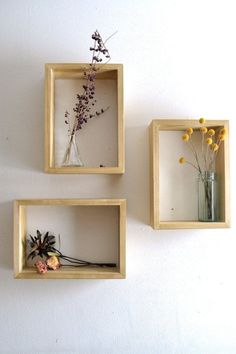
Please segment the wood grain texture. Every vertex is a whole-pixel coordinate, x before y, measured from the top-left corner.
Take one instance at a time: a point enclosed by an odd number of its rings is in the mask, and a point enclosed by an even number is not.
[[[126,205],[126,199],[24,199],[14,201],[14,277],[17,279],[124,279],[126,275]],[[56,271],[50,271],[43,275],[37,273],[36,269],[31,267],[27,267],[26,262],[26,238],[27,232],[26,228],[27,206],[115,206],[119,207],[119,228],[118,233],[119,237],[118,244],[118,258],[119,258],[117,267],[111,268],[87,267],[79,268],[73,267],[61,268]]]
[[[192,127],[194,129],[199,129],[202,125],[196,120],[189,119],[187,120],[182,119],[170,120],[162,119],[164,120],[153,120],[149,127],[150,162],[150,221],[150,225],[155,229],[197,229],[220,228],[230,227],[230,195],[229,160],[229,135],[227,132],[227,138],[219,149],[219,153],[216,160],[216,170],[219,180],[221,193],[220,194],[220,216],[218,222],[210,222],[188,221],[183,220],[177,221],[160,220],[160,204],[159,195],[160,187],[159,164],[159,135],[160,131],[185,131],[188,127]],[[221,128],[225,127],[229,133],[229,124],[228,120],[207,120],[207,122],[203,125],[209,128]]]

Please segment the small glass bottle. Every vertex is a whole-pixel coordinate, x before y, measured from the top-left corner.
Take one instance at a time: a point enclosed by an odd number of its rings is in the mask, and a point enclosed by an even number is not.
[[[217,181],[215,172],[210,172],[206,171],[198,175],[198,220],[205,222],[214,222],[218,220],[218,200]]]
[[[70,137],[66,151],[63,159],[62,166],[67,167],[80,167],[84,166],[83,162],[82,162],[79,150],[77,143],[77,138],[76,134],[72,134]]]

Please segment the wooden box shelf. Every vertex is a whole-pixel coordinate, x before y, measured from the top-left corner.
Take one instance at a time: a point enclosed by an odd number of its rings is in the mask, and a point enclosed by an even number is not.
[[[181,136],[186,129],[190,127],[199,131],[201,124],[196,120],[162,120],[153,120],[149,127],[150,139],[150,209],[151,215],[150,224],[155,229],[192,229],[225,228],[230,226],[229,186],[229,140],[228,133],[226,139],[220,147],[216,160],[216,171],[220,181],[220,210],[219,221],[215,222],[202,222],[197,220],[197,216],[196,209],[191,215],[191,199],[197,196],[197,192],[194,188],[181,192],[179,189],[179,180],[182,179],[183,186],[185,186],[185,178],[193,178],[189,183],[193,185],[194,181],[192,170],[190,171],[187,166],[179,166],[177,157],[187,150],[187,146],[175,145],[179,142],[182,143]],[[208,120],[204,126],[215,129],[224,127],[229,131],[229,125],[227,120]],[[167,210],[166,214],[162,209],[163,205]],[[196,200],[192,205],[197,205]],[[188,217],[185,218],[185,212]],[[165,145],[162,147],[163,141]],[[174,172],[173,168],[177,169]]]
[[[14,204],[14,277],[18,279],[120,279],[125,278],[125,239],[126,217],[126,201],[123,199],[33,199],[31,200],[16,200]],[[27,241],[29,234],[34,235],[37,228],[43,232],[52,231],[55,236],[61,232],[61,251],[70,252],[74,252],[73,257],[84,259],[87,261],[105,263],[115,263],[117,267],[61,267],[57,270],[51,270],[44,274],[37,273],[36,269],[27,259]],[[41,229],[46,227],[46,231]]]
[[[62,163],[68,141],[67,131],[68,127],[65,123],[65,111],[69,111],[73,115],[73,108],[76,102],[76,97],[78,93],[82,94],[84,82],[83,77],[84,71],[88,69],[89,64],[45,64],[45,172],[49,173],[62,174],[124,174],[125,166],[124,136],[123,97],[123,64],[96,64],[97,69],[95,85],[96,89],[96,101],[93,112],[96,116],[96,111],[108,108],[105,113],[98,118],[94,118],[82,127],[77,134],[80,153],[84,166],[64,166]]]

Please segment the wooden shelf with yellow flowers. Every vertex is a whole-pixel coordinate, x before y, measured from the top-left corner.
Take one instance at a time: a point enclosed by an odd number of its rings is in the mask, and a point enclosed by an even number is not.
[[[149,128],[150,136],[150,211],[151,215],[150,222],[151,226],[155,229],[199,229],[222,228],[230,227],[229,178],[229,122],[226,120],[206,120],[202,118],[198,120],[184,119],[175,120],[157,119],[152,121]],[[198,193],[197,186],[197,178],[199,173],[198,154],[201,158],[206,167],[212,157],[214,161],[214,169],[217,176],[219,196],[218,205],[218,216],[216,220],[212,221],[199,221]]]
[[[120,279],[125,278],[125,236],[126,214],[126,201],[122,199],[33,199],[31,200],[16,200],[14,204],[14,278],[19,279]]]

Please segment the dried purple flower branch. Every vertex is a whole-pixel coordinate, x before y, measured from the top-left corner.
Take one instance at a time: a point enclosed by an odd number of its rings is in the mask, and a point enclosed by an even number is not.
[[[97,117],[106,112],[109,108],[109,106],[96,111],[97,112],[91,112],[91,110],[94,106],[96,102],[95,95],[95,89],[96,73],[99,69],[97,67],[97,63],[102,63],[105,57],[106,60],[104,65],[108,63],[111,58],[108,50],[105,44],[114,34],[113,34],[104,42],[98,30],[96,30],[91,37],[94,41],[93,47],[90,47],[90,51],[92,51],[92,59],[89,65],[89,69],[84,71],[83,76],[85,82],[82,87],[83,87],[83,94],[77,94],[77,101],[73,109],[74,115],[72,119],[71,114],[66,110],[65,115],[65,122],[68,126],[69,140],[68,144],[63,160],[63,165],[68,165],[70,159],[70,155],[75,136],[85,123],[87,123],[89,119]],[[79,156],[79,153],[77,147],[75,147],[77,155]],[[71,119],[73,120],[71,124]]]

